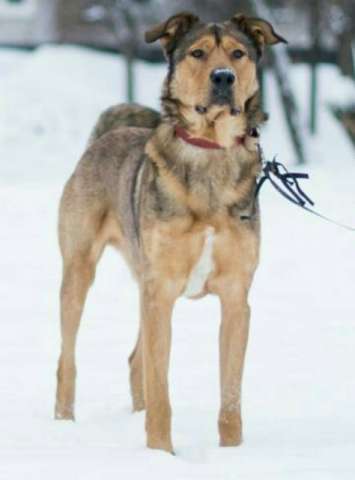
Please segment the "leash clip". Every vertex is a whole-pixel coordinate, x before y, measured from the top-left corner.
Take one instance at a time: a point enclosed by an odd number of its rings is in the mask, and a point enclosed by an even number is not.
[[[276,157],[274,157],[272,161],[265,161],[261,149],[260,151],[261,159],[263,166],[262,171],[262,175],[257,182],[254,197],[256,199],[262,186],[266,180],[269,180],[273,187],[284,197],[292,203],[313,214],[324,220],[350,231],[355,231],[355,227],[343,224],[328,217],[320,213],[313,209],[314,203],[306,193],[301,188],[298,182],[301,179],[309,179],[309,175],[305,173],[289,172],[285,166],[281,163],[276,161]]]
[[[255,196],[257,196],[263,183],[268,180],[278,192],[291,202],[304,208],[308,204],[312,206],[315,204],[301,188],[298,182],[301,179],[308,179],[309,175],[305,173],[289,172],[285,166],[281,163],[276,161],[276,157],[271,161],[264,161],[263,173],[263,177],[261,177],[257,185]],[[277,184],[277,180],[281,182],[281,185]]]

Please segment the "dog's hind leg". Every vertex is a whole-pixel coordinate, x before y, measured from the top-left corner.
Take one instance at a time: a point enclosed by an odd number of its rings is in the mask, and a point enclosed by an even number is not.
[[[74,419],[75,381],[76,374],[75,359],[75,344],[80,321],[88,289],[94,280],[96,265],[107,240],[105,233],[107,220],[107,215],[103,209],[97,207],[97,203],[77,194],[69,181],[64,193],[61,205],[59,228],[60,245],[63,258],[63,277],[60,295],[61,311],[61,330],[62,342],[57,374],[57,388],[55,414],[56,419]]]
[[[144,395],[143,380],[143,359],[142,338],[141,331],[139,331],[137,341],[134,349],[129,358],[130,374],[130,386],[132,399],[133,411],[142,411],[145,407]]]
[[[95,266],[86,255],[79,255],[69,263],[64,266],[63,278],[60,297],[61,303],[61,328],[62,344],[57,373],[57,390],[55,416],[58,419],[74,419],[74,408],[75,386],[76,369],[75,364],[75,346],[77,334],[85,300],[89,287],[93,280],[94,276]]]

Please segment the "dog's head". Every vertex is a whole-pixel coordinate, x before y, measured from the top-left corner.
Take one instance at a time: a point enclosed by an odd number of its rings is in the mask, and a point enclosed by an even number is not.
[[[234,16],[226,22],[214,24],[203,24],[197,16],[187,12],[183,12],[172,17],[146,32],[145,39],[149,43],[159,40],[169,63],[169,73],[168,77],[169,95],[185,109],[196,112],[201,115],[218,106],[229,110],[232,115],[244,110],[246,102],[258,91],[257,71],[257,62],[262,54],[265,45],[272,45],[285,41],[281,36],[277,34],[269,23],[261,19],[248,17],[240,14]]]

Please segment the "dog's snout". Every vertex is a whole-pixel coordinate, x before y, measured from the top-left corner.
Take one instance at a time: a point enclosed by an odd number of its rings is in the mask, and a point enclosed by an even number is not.
[[[230,87],[234,82],[235,80],[235,76],[233,72],[229,69],[225,68],[217,68],[211,72],[210,78],[212,82],[216,87],[221,88],[221,89]]]

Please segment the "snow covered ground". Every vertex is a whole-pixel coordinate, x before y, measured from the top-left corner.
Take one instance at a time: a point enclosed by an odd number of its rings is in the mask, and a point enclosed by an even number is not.
[[[170,380],[173,411],[173,437],[177,456],[145,449],[144,414],[130,414],[127,359],[135,340],[138,316],[136,288],[123,262],[113,250],[105,253],[87,303],[78,345],[77,423],[54,422],[53,415],[56,364],[59,348],[58,292],[61,268],[56,236],[57,207],[61,189],[82,151],[96,117],[103,108],[124,99],[122,62],[115,56],[94,53],[84,49],[63,47],[45,47],[30,55],[0,50],[0,322],[0,480],[32,479],[105,480],[149,478],[183,480],[353,480],[355,476],[355,299],[355,234],[325,223],[291,206],[268,187],[262,193],[263,234],[262,257],[251,294],[252,320],[243,391],[245,442],[239,449],[217,448],[218,376],[218,355],[217,344],[219,309],[217,300],[211,297],[195,302],[180,300],[174,313],[174,330]],[[318,209],[355,225],[355,155],[347,138],[327,109],[327,103],[355,93],[331,67],[321,68],[320,134],[308,143],[313,165],[306,166],[312,177],[305,188],[317,202]],[[272,76],[267,79],[268,108],[272,117],[262,136],[267,156],[278,154],[279,159],[291,164],[294,160]],[[157,107],[164,68],[138,64],[138,101]],[[293,67],[292,79],[306,119],[307,72],[303,67]]]

